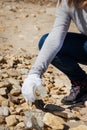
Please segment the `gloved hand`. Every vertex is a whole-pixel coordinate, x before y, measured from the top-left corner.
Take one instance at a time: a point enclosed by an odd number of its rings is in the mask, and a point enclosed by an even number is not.
[[[43,96],[46,96],[45,93],[46,95],[46,92],[42,86],[42,81],[40,77],[36,74],[31,74],[33,75],[28,75],[28,76],[24,81],[23,86],[22,84],[22,89],[21,90],[24,97],[26,101],[26,102],[30,103],[35,102],[35,100],[43,98]]]

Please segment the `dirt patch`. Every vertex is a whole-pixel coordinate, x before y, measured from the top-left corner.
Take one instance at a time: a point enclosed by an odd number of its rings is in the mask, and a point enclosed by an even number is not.
[[[55,6],[56,0],[54,1],[46,1],[48,0],[40,1],[35,0],[33,1],[27,0],[22,1],[16,0],[10,1],[12,0],[4,0],[0,1],[0,130],[15,130],[15,129],[19,130],[23,130],[26,128],[24,122],[24,112],[29,110],[30,108],[22,96],[20,91],[22,84],[30,69],[38,54],[38,42],[40,38],[43,34],[48,33],[51,31],[53,23],[54,23],[55,15]],[[45,103],[52,104],[52,108],[57,107],[55,109],[59,108],[58,105],[65,108],[67,106],[63,106],[60,101],[62,97],[68,93],[70,88],[70,83],[66,76],[61,72],[52,66],[50,65],[48,69],[43,77],[43,84],[46,89],[48,93],[48,95],[44,100]],[[76,127],[78,124],[82,124],[86,125],[87,121],[85,117],[87,117],[86,109],[81,108],[78,113],[78,109],[74,110],[74,113],[80,120],[80,122],[74,120]],[[78,31],[72,21],[69,31],[73,31],[76,32]],[[73,120],[69,120],[66,125],[68,125],[68,127],[74,127],[73,122]],[[44,130],[51,130],[50,126],[45,126]],[[34,106],[33,104],[32,109],[36,110],[35,104]],[[82,65],[83,69],[87,70],[85,66],[83,66]],[[60,123],[60,126],[64,127],[63,124]],[[83,113],[84,109],[85,110],[85,114]],[[73,111],[70,111],[72,114],[73,112]],[[68,115],[69,115],[69,111],[68,111]],[[81,114],[83,114],[82,118]],[[55,118],[54,116],[53,119]]]

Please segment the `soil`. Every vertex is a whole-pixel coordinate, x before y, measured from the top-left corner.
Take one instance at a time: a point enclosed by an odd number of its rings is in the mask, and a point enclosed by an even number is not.
[[[43,34],[48,33],[51,31],[55,18],[56,0],[55,2],[49,1],[51,2],[39,2],[37,1],[32,3],[32,0],[31,1],[27,0],[22,1],[18,0],[14,1],[8,0],[0,0],[0,58],[1,58],[5,56],[5,60],[3,61],[0,59],[1,67],[0,66],[1,70],[0,73],[7,69],[7,71],[9,71],[9,67],[8,65],[6,66],[4,66],[6,60],[7,62],[10,61],[9,64],[14,65],[11,67],[17,68],[16,64],[18,64],[21,59],[21,57],[25,64],[22,65],[24,65],[22,69],[26,69],[26,71],[29,69],[35,60],[37,55],[38,55],[38,42],[40,38]],[[57,79],[59,77],[58,85],[59,84],[64,90],[64,94],[61,89],[59,93],[59,97],[54,96],[56,95],[56,94],[53,94],[53,92],[55,93],[55,90],[57,90],[57,80],[56,79],[55,85],[56,86],[54,90],[52,89],[52,93],[51,94],[51,89],[50,91],[50,95],[52,95],[53,97],[50,96],[49,100],[48,99],[44,99],[50,103],[55,103],[55,102],[60,104],[60,100],[67,92],[69,92],[70,87],[70,83],[66,76],[61,72],[55,68],[54,69],[51,65],[43,79],[43,82],[48,82],[44,85],[47,86],[48,84],[48,87],[46,88],[49,92],[49,87],[52,87],[52,83],[49,84],[49,81],[53,82],[52,81],[54,75],[56,78]],[[69,30],[71,32],[79,32],[74,23],[72,21]],[[15,75],[15,72],[12,76],[12,74],[12,72],[9,77],[14,77],[19,81],[20,81],[20,77],[14,76],[13,75]],[[21,75],[22,79],[22,83],[27,74],[29,74],[28,73],[22,76]],[[87,72],[87,67],[82,65],[81,65],[83,69]],[[1,83],[3,80],[4,79],[5,80],[6,75],[3,76],[0,80]],[[56,98],[59,99],[59,101],[54,100],[53,98]],[[29,58],[29,62],[30,63],[25,63],[26,60],[28,62],[28,58]],[[51,79],[48,77],[50,77],[50,73],[52,73]],[[3,66],[2,63],[2,61],[3,62]],[[14,69],[12,68],[10,68],[10,69]],[[65,88],[63,87],[66,86]],[[17,107],[16,105],[15,108]],[[27,66],[28,64],[28,68]],[[63,83],[64,81],[64,85]]]

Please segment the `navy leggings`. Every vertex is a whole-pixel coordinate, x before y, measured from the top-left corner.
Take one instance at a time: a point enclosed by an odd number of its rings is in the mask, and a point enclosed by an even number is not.
[[[67,75],[70,80],[73,81],[79,81],[79,82],[86,78],[87,75],[85,71],[83,70],[82,69],[79,65],[78,63],[82,64],[87,65],[87,36],[86,36],[82,34],[74,33],[70,33],[68,32],[64,41],[63,45],[61,49],[57,54],[51,63],[54,66]],[[42,47],[42,44],[43,46],[45,40],[49,34],[46,34],[42,36],[38,44],[39,48],[39,51]]]

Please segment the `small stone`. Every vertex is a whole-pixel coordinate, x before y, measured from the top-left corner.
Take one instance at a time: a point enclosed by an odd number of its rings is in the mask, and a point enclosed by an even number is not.
[[[4,82],[0,82],[0,88],[7,87],[11,86],[10,85],[7,81],[2,81]]]
[[[87,114],[82,116],[81,117],[80,119],[84,122],[87,122]]]
[[[2,74],[3,79],[4,78],[8,78],[9,76],[9,75],[5,73],[6,74]]]
[[[40,29],[40,27],[35,25],[34,28],[35,30],[39,31]]]
[[[10,78],[11,77],[15,77],[19,76],[19,74],[16,70],[12,69],[8,70],[7,72]]]
[[[29,107],[28,103],[25,102],[21,104],[21,106],[23,109],[24,110],[28,110],[29,108]]]
[[[8,107],[9,105],[9,101],[8,100],[4,100],[4,102],[3,100],[1,105],[3,106],[7,106]]]
[[[16,119],[20,122],[24,122],[25,116],[21,115],[23,116],[19,115],[16,115]]]
[[[21,86],[19,85],[13,85],[13,87],[12,85],[13,89],[19,89],[20,92]]]
[[[0,56],[0,63],[4,63],[2,64],[6,63],[6,59],[2,56]]]
[[[25,125],[24,122],[21,122],[17,124],[16,127],[22,128],[26,126]]]
[[[78,126],[79,127],[68,129],[71,130],[87,130],[87,126],[85,125],[82,125]]]
[[[0,63],[3,59],[3,56],[0,56]]]
[[[27,75],[29,71],[28,69],[21,69],[20,72],[20,74],[25,75]]]
[[[6,95],[7,94],[6,91],[8,89],[4,88],[0,88],[0,95]]]
[[[17,107],[16,110],[17,113],[19,113],[24,110],[23,109],[22,107]]]
[[[23,40],[25,39],[25,35],[21,34],[20,33],[19,37],[22,41]]]
[[[21,92],[21,90],[16,88],[14,89],[12,89],[10,93],[11,95],[15,96],[19,96],[19,95]]]
[[[9,128],[4,126],[0,126],[0,130],[9,130]]]
[[[81,108],[83,109],[79,110],[80,114],[83,115],[87,115],[87,108]]]
[[[6,118],[6,122],[8,126],[13,126],[17,124],[18,122],[18,120],[17,120],[15,115],[11,115],[7,117]]]
[[[8,116],[10,112],[9,108],[7,107],[0,107],[0,116]]]
[[[6,99],[2,96],[0,94],[0,106],[2,106],[2,102],[6,100],[8,99]]]
[[[14,126],[10,126],[8,130],[14,130]]]
[[[36,17],[36,14],[31,14],[32,17]]]
[[[27,51],[23,48],[19,48],[18,50],[24,52],[25,52]],[[24,17],[29,17],[29,15],[27,15]]]
[[[13,46],[10,42],[8,46],[11,48],[13,48]]]
[[[4,116],[0,116],[0,124],[6,123],[5,122],[5,117]]]
[[[8,82],[11,84],[13,89],[20,89],[21,88],[20,85],[19,80],[17,80],[13,78],[8,78]]]
[[[57,116],[52,115],[54,114],[46,113],[44,116],[43,121],[46,125],[50,127],[54,130],[63,130],[64,129],[64,125],[62,124],[64,124],[64,120],[61,118]]]
[[[13,59],[10,59],[8,62],[8,66],[11,67],[13,67],[14,62]]]
[[[9,99],[13,104],[17,104],[17,106],[20,102],[19,98],[10,94],[8,94],[9,98]]]
[[[47,73],[48,73],[52,74],[53,72],[53,67],[49,67],[47,71]]]

